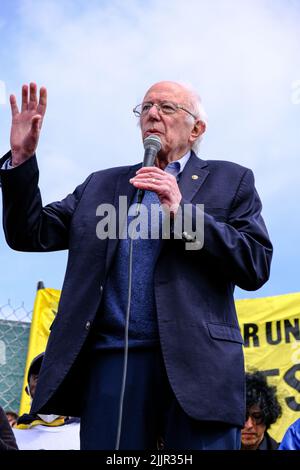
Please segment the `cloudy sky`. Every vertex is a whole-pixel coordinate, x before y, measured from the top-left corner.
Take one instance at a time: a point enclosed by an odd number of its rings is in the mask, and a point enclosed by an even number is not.
[[[45,204],[62,198],[84,180],[90,172],[103,168],[137,162],[142,159],[143,150],[138,127],[132,112],[133,106],[140,102],[146,89],[154,82],[166,79],[188,82],[199,91],[209,117],[209,125],[200,150],[201,158],[230,160],[252,168],[255,174],[257,187],[263,202],[263,212],[274,246],[274,256],[271,277],[268,283],[258,291],[252,293],[236,290],[236,298],[260,297],[300,291],[300,222],[299,213],[300,191],[300,142],[299,135],[300,113],[300,0],[157,0],[12,0],[0,2],[0,153],[4,154],[9,148],[10,114],[8,99],[10,93],[20,94],[21,84],[31,81],[48,88],[49,103],[38,151],[41,190]],[[32,308],[37,280],[43,280],[47,287],[61,288],[66,262],[66,253],[28,254],[14,252],[7,247],[1,230],[0,237],[0,307],[10,299],[15,306],[23,301],[28,309]]]

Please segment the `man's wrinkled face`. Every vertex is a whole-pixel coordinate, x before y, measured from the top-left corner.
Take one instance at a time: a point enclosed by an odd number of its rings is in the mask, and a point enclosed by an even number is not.
[[[195,131],[195,122],[194,118],[184,111],[180,109],[173,114],[164,114],[158,110],[157,106],[152,106],[148,113],[140,117],[140,122],[143,140],[152,133],[158,135],[162,143],[162,148],[160,155],[164,157],[179,158],[185,154],[192,146],[198,135]],[[191,98],[189,92],[183,87],[178,84],[171,82],[161,82],[152,86],[148,91],[143,99],[143,103],[148,102],[159,105],[162,102],[170,102],[181,105],[192,112],[191,105]]]
[[[263,417],[260,407],[257,405],[253,405],[249,410],[249,415],[245,422],[244,427],[241,432],[242,448],[248,450],[256,450],[264,438],[264,434],[266,430],[266,425],[264,424]]]

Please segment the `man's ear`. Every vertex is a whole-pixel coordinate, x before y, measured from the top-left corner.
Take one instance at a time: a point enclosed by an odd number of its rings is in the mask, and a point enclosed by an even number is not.
[[[194,126],[191,132],[191,137],[195,140],[206,131],[206,125],[204,121],[198,120],[196,122],[195,120]]]

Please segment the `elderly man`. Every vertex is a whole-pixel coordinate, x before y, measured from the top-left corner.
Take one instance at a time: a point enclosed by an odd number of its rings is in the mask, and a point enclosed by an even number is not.
[[[152,86],[134,112],[139,118],[143,140],[152,135],[160,147],[153,166],[135,165],[96,172],[62,201],[43,207],[38,187],[38,169],[35,153],[46,107],[46,88],[41,88],[38,102],[36,85],[23,86],[21,113],[17,106],[15,97],[11,96],[12,117],[11,150],[1,161],[1,173],[4,208],[4,227],[7,241],[13,249],[31,251],[69,250],[69,259],[58,312],[52,328],[32,407],[33,412],[81,416],[81,449],[155,449],[158,436],[162,437],[166,449],[236,449],[240,447],[240,433],[245,417],[242,341],[235,310],[233,294],[235,284],[247,290],[259,289],[269,277],[272,249],[261,213],[261,202],[255,189],[252,171],[230,162],[199,159],[193,150],[205,130],[205,114],[198,96],[183,85],[173,82],[161,82]],[[136,202],[142,202],[145,210],[161,204],[164,209],[158,225],[170,217],[169,236],[152,237],[142,230],[139,238],[123,227],[137,217]],[[122,223],[117,237],[110,230],[108,238],[99,233],[99,218],[108,204],[114,205]],[[126,197],[129,208],[125,213],[118,202],[120,196]]]

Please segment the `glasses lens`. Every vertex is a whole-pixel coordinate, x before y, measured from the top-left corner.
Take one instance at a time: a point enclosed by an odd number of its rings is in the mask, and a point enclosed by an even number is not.
[[[142,114],[146,114],[151,109],[153,105],[154,104],[150,102],[146,102],[141,105],[141,112]]]
[[[164,102],[160,104],[161,111],[165,114],[172,114],[176,112],[177,111],[177,107],[174,103],[168,102]]]
[[[140,104],[136,106],[133,110],[134,114],[139,117],[140,116],[148,113],[151,108],[153,105],[154,104],[150,102],[147,102]]]
[[[136,116],[139,116],[147,114],[153,106],[156,106],[160,112],[161,111],[164,114],[172,114],[176,112],[179,106],[171,102],[163,102],[160,104],[155,104],[151,102],[146,102],[136,106],[133,111]]]

